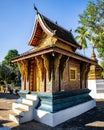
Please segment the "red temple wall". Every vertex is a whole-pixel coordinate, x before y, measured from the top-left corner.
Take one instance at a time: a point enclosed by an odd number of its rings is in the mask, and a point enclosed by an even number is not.
[[[62,83],[61,84],[61,90],[66,91],[67,90],[71,90],[80,89],[80,64],[77,60],[71,59],[69,57],[69,61],[68,61],[64,70]],[[75,68],[76,70],[76,80],[72,81],[70,78],[70,68]]]

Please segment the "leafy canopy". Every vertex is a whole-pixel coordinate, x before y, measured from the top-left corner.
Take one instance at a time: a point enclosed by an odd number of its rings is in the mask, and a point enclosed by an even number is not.
[[[104,47],[104,0],[96,0],[95,2],[91,1],[89,1],[87,5],[85,10],[84,10],[82,14],[79,15],[79,21],[78,21],[80,25],[81,26],[76,29],[79,30],[79,28],[85,28],[85,29],[87,33],[87,35],[84,35],[83,33],[83,37],[87,38],[93,46],[97,48],[99,55],[102,58],[104,55],[104,48],[103,45]],[[78,32],[76,33],[80,34],[83,32]],[[102,47],[103,47],[103,49],[101,49]],[[82,42],[81,44],[83,44]]]
[[[6,81],[8,83],[15,82],[15,77],[16,79],[19,70],[18,69],[17,64],[13,64],[11,61],[11,59],[19,55],[17,50],[13,49],[15,50],[9,50],[7,54],[2,62],[2,64],[0,66],[0,80]]]
[[[75,38],[82,47],[84,51],[84,56],[85,54],[85,48],[87,48],[87,43],[86,38],[88,34],[87,30],[85,30],[87,29],[83,27],[79,27],[75,30],[76,34],[77,32],[78,34]]]
[[[7,54],[2,62],[2,64],[10,66],[14,68],[14,70],[17,66],[17,65],[12,63],[11,60],[13,58],[19,55],[17,50],[15,49],[13,50],[9,50]]]

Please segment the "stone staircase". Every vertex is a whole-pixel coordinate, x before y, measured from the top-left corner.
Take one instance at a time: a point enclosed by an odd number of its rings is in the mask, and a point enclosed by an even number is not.
[[[26,98],[23,98],[21,103],[13,103],[12,108],[13,112],[10,114],[9,115],[9,119],[16,122],[18,124],[26,122],[33,120],[33,115],[34,107],[35,109],[39,102],[39,99],[37,95],[30,94],[26,94]]]

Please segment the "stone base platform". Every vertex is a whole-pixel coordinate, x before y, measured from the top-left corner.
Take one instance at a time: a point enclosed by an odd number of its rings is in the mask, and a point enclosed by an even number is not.
[[[46,111],[40,110],[35,109],[34,112],[34,119],[40,122],[53,127],[72,118],[77,116],[91,109],[96,106],[96,104],[95,100],[91,100],[91,101],[86,102],[72,107],[59,111],[55,113],[51,113]]]
[[[39,101],[36,107],[33,108],[33,119],[43,123],[45,124],[53,127],[74,117],[75,117],[91,109],[96,106],[95,100],[89,95],[90,91],[90,90],[86,88],[87,89],[82,89],[66,91],[57,92],[53,93],[43,92],[32,92],[28,95],[37,95]],[[19,103],[21,102],[18,99]],[[26,118],[27,120],[27,117]]]

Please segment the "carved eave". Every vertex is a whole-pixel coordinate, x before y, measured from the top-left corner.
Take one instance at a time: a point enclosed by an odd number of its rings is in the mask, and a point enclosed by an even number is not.
[[[27,52],[23,54],[21,54],[21,55],[16,57],[12,59],[12,63],[13,61],[14,63],[22,60],[28,59],[41,55],[47,54],[48,56],[49,53],[53,54],[51,53],[56,53],[61,54],[66,56],[71,57],[78,60],[82,62],[86,62],[92,64],[97,65],[97,62],[94,60],[88,58],[75,53],[76,52],[70,52],[63,49],[54,45],[55,46],[48,46],[44,48],[44,51],[43,48],[35,49],[33,51]]]

